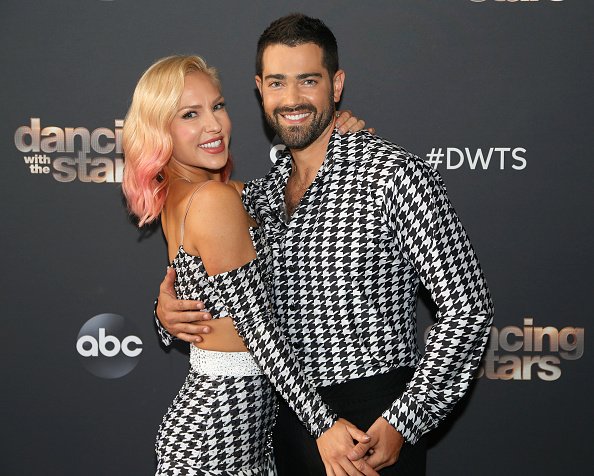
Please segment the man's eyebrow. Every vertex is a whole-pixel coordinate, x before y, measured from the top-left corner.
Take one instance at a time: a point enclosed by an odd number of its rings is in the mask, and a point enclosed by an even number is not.
[[[311,77],[315,77],[322,78],[322,74],[320,73],[315,73],[311,72],[313,73],[302,73],[297,75],[296,78],[298,80],[302,80]],[[269,74],[264,77],[265,80],[274,79],[279,80],[283,80],[287,78],[287,75],[281,74]]]
[[[264,77],[265,80],[272,79],[276,79],[281,80],[286,79],[286,75],[280,74],[269,74]]]
[[[301,80],[312,77],[322,78],[322,74],[320,73],[303,73],[298,75],[297,74],[297,79],[300,80]]]

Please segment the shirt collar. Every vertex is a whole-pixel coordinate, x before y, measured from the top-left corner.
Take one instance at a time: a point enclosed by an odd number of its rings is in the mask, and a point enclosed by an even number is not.
[[[268,195],[269,199],[282,222],[286,223],[284,195],[285,188],[292,169],[292,156],[289,149],[286,148],[278,153],[276,162],[273,168],[272,179],[273,188],[268,190]],[[313,181],[309,188],[310,193],[314,192],[323,182],[324,178],[330,173],[334,164],[336,155],[335,151],[340,149],[342,137],[338,131],[334,129],[331,135],[324,160]]]

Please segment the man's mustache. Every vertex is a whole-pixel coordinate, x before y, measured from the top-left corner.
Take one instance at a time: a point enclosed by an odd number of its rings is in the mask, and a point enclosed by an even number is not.
[[[299,112],[299,113],[304,112],[309,112],[314,113],[318,111],[312,104],[301,104],[289,107],[278,107],[273,110],[273,115],[283,114],[287,114]]]

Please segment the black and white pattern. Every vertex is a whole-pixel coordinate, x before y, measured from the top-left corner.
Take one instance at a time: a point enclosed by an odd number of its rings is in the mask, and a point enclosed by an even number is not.
[[[259,267],[261,263],[257,258],[240,268],[207,278],[215,285],[213,291],[226,306],[226,312],[232,315],[234,325],[254,358],[277,391],[295,412],[311,434],[316,438],[333,425],[337,418],[324,403],[303,372],[300,364],[276,321],[265,283],[260,277],[266,274]],[[254,309],[260,310],[254,314]]]
[[[306,372],[316,386],[328,385],[355,378],[380,374],[401,366],[417,367],[406,392],[382,415],[412,443],[441,420],[466,390],[480,361],[493,315],[492,302],[479,264],[465,231],[447,197],[446,190],[438,173],[421,159],[382,139],[364,132],[343,136],[334,132],[324,163],[289,221],[285,213],[284,190],[291,171],[290,153],[286,150],[266,177],[246,184],[243,199],[248,211],[264,229],[273,254],[273,285],[275,314]],[[420,281],[429,290],[438,308],[437,321],[429,335],[424,356],[420,356],[416,342],[416,300]]]
[[[229,474],[246,476],[267,474],[272,456],[269,441],[275,406],[272,384],[298,415],[314,437],[318,437],[333,424],[337,417],[326,406],[305,377],[297,360],[276,323],[269,298],[270,281],[267,276],[272,261],[261,230],[251,230],[256,251],[264,257],[258,258],[237,269],[214,276],[208,276],[200,258],[186,253],[181,245],[173,264],[177,274],[175,286],[178,299],[203,299],[214,318],[232,316],[234,324],[256,362],[265,375],[249,376],[242,375],[228,376],[203,375],[192,369],[185,383],[164,418],[157,438],[158,475],[196,474],[209,475]],[[169,335],[162,328],[162,335]]]
[[[272,476],[276,474],[270,440],[275,414],[274,392],[265,376],[230,376],[204,375],[191,370],[185,382],[164,417],[158,433],[156,447],[158,465],[156,475],[161,476],[227,476],[231,475],[250,476]]]

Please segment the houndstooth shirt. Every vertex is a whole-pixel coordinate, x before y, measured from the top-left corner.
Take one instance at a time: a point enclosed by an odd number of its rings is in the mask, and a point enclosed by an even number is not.
[[[415,367],[415,373],[405,392],[382,415],[411,443],[439,423],[468,388],[485,348],[493,313],[492,302],[479,264],[466,233],[447,197],[445,187],[439,174],[422,160],[390,142],[363,132],[342,136],[334,131],[323,165],[292,216],[287,218],[283,193],[292,168],[289,150],[283,151],[267,177],[247,183],[243,195],[245,207],[264,230],[273,254],[273,286],[275,313],[312,383],[318,387],[357,378],[381,374],[402,366]],[[419,282],[426,287],[438,307],[437,322],[430,331],[423,357],[418,351],[416,335],[416,305]]]

